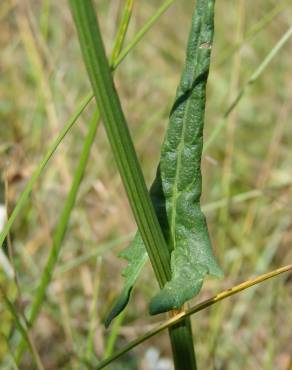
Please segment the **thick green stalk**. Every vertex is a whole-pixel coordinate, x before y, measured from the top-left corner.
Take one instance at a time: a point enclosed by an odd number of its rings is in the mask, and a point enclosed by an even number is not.
[[[168,329],[169,334],[171,343],[173,357],[175,369],[180,370],[195,370],[197,369],[195,353],[194,348],[192,331],[190,318],[186,318],[186,319],[173,326]]]
[[[157,218],[147,190],[145,182],[129,132],[119,99],[115,89],[105,53],[103,44],[93,5],[90,0],[70,0],[72,12],[78,33],[84,60],[94,93],[103,118],[106,130],[118,168],[127,193],[132,210],[147,251],[158,282],[161,288],[171,278],[169,251],[165,241]],[[187,320],[171,330],[171,339],[176,369],[195,370],[196,366],[190,327],[190,322]],[[182,364],[182,354],[185,358]]]
[[[92,1],[88,0],[70,0],[72,12],[79,38],[84,60],[91,83],[96,100],[102,116],[109,141],[124,185],[126,190],[133,213],[146,247],[159,284],[162,287],[170,277],[169,253],[152,204],[149,195],[128,128],[117,93],[114,86],[109,65],[108,64],[103,44]]]

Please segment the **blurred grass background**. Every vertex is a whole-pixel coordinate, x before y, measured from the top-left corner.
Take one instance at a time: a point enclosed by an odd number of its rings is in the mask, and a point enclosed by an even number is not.
[[[203,199],[215,253],[225,273],[223,281],[208,278],[196,302],[249,277],[291,262],[292,222],[292,129],[291,124],[292,86],[291,63],[292,44],[291,39],[277,54],[265,71],[246,93],[206,152],[203,161]],[[62,250],[41,314],[32,331],[33,338],[46,369],[80,369],[78,358],[93,344],[96,355],[101,358],[148,329],[164,317],[149,317],[146,306],[157,287],[150,265],[143,272],[125,315],[107,331],[101,324],[123,282],[120,273],[125,263],[116,256],[131,237],[135,226],[109,147],[102,124],[99,128]],[[1,84],[0,89],[0,158],[1,174],[0,201],[11,212],[21,191],[52,141],[89,88],[88,82],[67,2],[43,0],[5,0],[0,3]],[[292,318],[291,277],[284,275],[216,305],[194,316],[193,322],[199,369],[267,369],[292,370]],[[187,37],[194,1],[178,0],[160,19],[118,69],[115,80],[148,184],[154,177],[161,143],[183,63]],[[292,2],[271,0],[219,0],[216,6],[216,32],[209,80],[205,136],[206,140],[221,121],[224,113],[241,88],[292,23]],[[94,106],[92,103],[65,139],[36,186],[29,201],[14,225],[10,235],[21,293],[20,297],[13,280],[0,268],[0,282],[9,297],[20,310],[28,308],[52,243],[52,237],[68,190]],[[146,342],[108,369],[150,370],[149,349],[166,360],[171,357],[168,336],[164,333]],[[123,0],[97,0],[96,4],[107,50],[109,54],[123,7]],[[0,300],[0,363],[3,369],[13,368],[14,338],[12,334],[13,320]],[[130,40],[163,1],[136,0],[126,42]],[[26,354],[20,369],[33,369],[30,355]]]

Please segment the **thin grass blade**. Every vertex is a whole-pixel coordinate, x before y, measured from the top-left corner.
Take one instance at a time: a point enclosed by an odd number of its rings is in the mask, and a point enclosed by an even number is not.
[[[162,323],[138,338],[129,343],[125,346],[115,353],[110,357],[100,362],[98,366],[94,368],[97,370],[104,369],[108,365],[112,363],[126,353],[140,344],[161,332],[177,324],[186,318],[215,304],[230,297],[265,281],[287,272],[292,271],[292,264],[290,264],[256,277],[256,278],[248,280],[240,284],[223,291],[212,297],[192,307],[187,310],[181,312],[170,319]]]

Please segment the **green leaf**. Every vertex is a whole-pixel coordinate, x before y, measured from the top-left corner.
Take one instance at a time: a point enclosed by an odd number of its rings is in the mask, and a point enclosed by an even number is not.
[[[214,16],[214,0],[198,0],[193,17],[184,70],[177,91],[175,101],[170,116],[170,121],[162,147],[160,163],[156,178],[150,192],[155,209],[166,240],[171,252],[171,264],[172,278],[153,299],[150,304],[150,313],[155,314],[178,308],[198,293],[202,286],[204,277],[208,274],[220,277],[222,273],[213,255],[205,217],[200,208],[200,201],[202,184],[201,169],[201,160],[203,144],[203,133],[206,98],[206,86],[209,70],[214,28],[213,20]],[[123,289],[123,295],[119,297],[118,304],[112,312],[119,313],[119,309],[123,309],[127,303],[133,283],[138,276],[143,264],[137,262],[144,261],[146,251],[137,245],[137,236],[127,252],[127,257],[129,264],[123,275],[127,278],[125,286],[127,293]]]
[[[172,278],[154,298],[150,304],[150,313],[155,314],[179,307],[198,293],[202,287],[203,279],[207,274],[221,277],[222,273],[213,256],[209,235],[205,218],[200,207],[200,201],[202,185],[201,168],[201,160],[203,145],[203,133],[206,98],[206,86],[209,70],[214,28],[213,20],[214,16],[214,0],[199,0],[194,14],[188,44],[185,66],[177,92],[175,102],[170,117],[170,122],[162,148],[160,165],[162,186],[168,223],[168,228],[165,233],[166,241],[173,249],[171,256],[171,262]]]

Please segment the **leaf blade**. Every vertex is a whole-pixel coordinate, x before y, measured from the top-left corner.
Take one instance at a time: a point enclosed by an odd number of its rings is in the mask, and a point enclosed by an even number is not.
[[[203,144],[203,134],[206,99],[206,87],[209,71],[214,28],[214,0],[205,1],[199,0],[193,17],[191,30],[189,38],[185,65],[170,118],[170,122],[162,148],[160,166],[163,192],[165,197],[165,204],[169,227],[167,243],[172,246],[171,262],[172,278],[154,298],[150,304],[150,313],[155,314],[178,308],[198,293],[202,286],[204,277],[208,274],[222,276],[221,271],[213,255],[206,220],[200,206],[200,200],[202,188],[201,163]]]
[[[192,24],[188,42],[186,60],[180,83],[178,87],[174,104],[170,116],[170,120],[161,152],[160,162],[155,180],[150,190],[151,198],[168,246],[171,251],[171,264],[172,278],[152,300],[149,307],[151,315],[178,308],[185,302],[197,294],[201,289],[204,277],[208,274],[222,277],[222,272],[213,255],[206,220],[200,206],[200,200],[202,187],[201,168],[201,160],[203,145],[203,133],[206,98],[206,87],[210,64],[210,60],[214,29],[214,0],[198,0],[192,20]],[[117,315],[124,309],[128,302],[131,290],[142,269],[143,265],[139,263],[139,269],[133,269],[137,262],[143,260],[146,252],[143,248],[137,248],[134,242],[128,247],[127,258],[129,264],[123,274],[126,278],[125,287],[112,310]],[[135,251],[139,250],[139,255]]]

